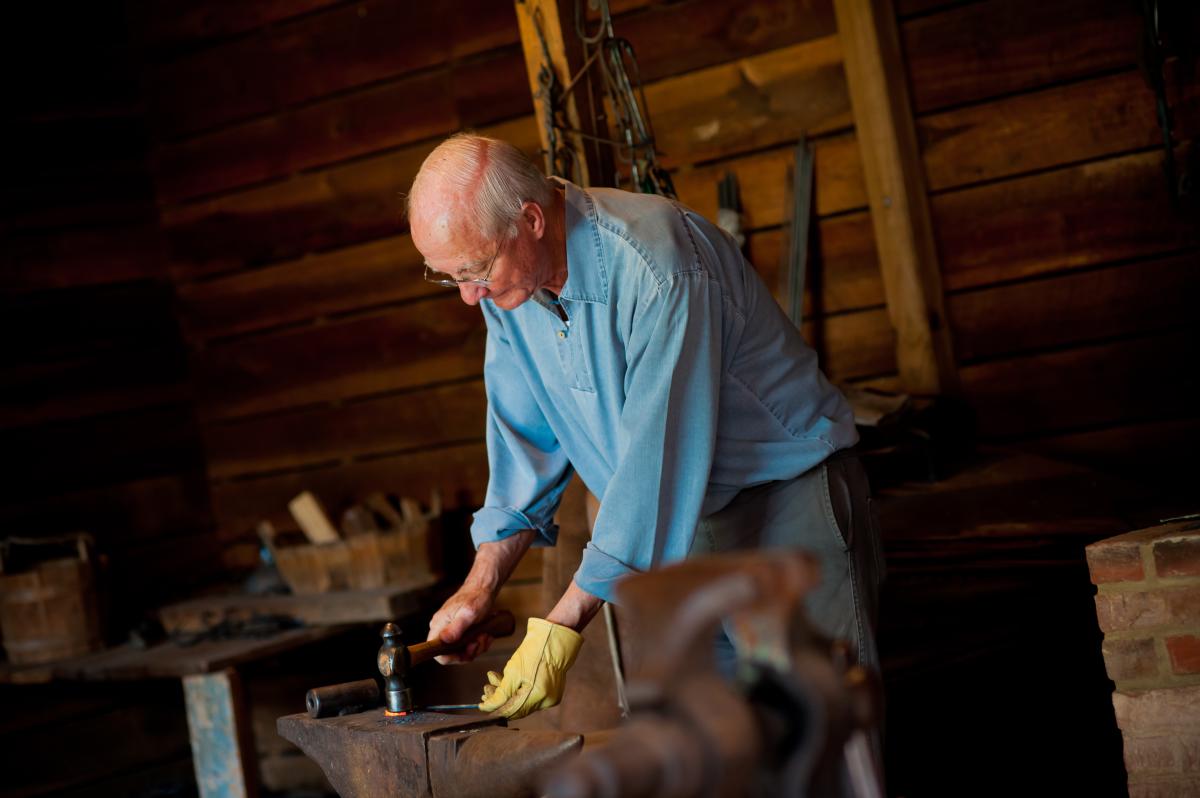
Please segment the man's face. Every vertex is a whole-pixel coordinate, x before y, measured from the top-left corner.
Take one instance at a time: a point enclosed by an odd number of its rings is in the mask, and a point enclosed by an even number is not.
[[[414,243],[423,256],[427,266],[458,281],[487,276],[487,284],[465,281],[457,285],[462,301],[474,306],[483,299],[491,299],[495,306],[504,310],[512,310],[527,301],[533,293],[549,281],[549,269],[541,265],[537,244],[539,239],[530,220],[524,214],[517,220],[517,235],[489,241],[475,230],[473,225],[460,223],[453,213],[436,213],[434,208],[422,208],[411,216],[411,232]],[[448,211],[463,210],[461,203],[455,203]]]

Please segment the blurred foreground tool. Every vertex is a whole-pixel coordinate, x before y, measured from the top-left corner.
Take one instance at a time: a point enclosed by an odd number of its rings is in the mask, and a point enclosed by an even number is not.
[[[871,754],[870,734],[880,701],[877,676],[849,663],[845,649],[822,637],[806,619],[802,600],[819,581],[816,562],[806,554],[773,552],[698,558],[652,573],[628,577],[616,588],[623,619],[631,620],[621,628],[641,657],[628,664],[631,719],[603,748],[587,751],[547,779],[543,793],[550,798],[687,798],[703,796],[882,796],[881,781]],[[718,675],[713,658],[713,641],[721,623],[736,643],[738,674],[734,681]]]

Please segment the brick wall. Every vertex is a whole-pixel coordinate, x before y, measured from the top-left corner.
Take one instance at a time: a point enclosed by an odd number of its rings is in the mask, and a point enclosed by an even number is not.
[[[1114,707],[1124,740],[1124,752],[1131,798],[1200,795],[1200,519],[1195,518],[1133,532],[1093,544],[1086,549],[1092,581],[1097,587],[1096,604],[1098,620],[1104,634],[1103,653],[1109,677],[1115,682]]]

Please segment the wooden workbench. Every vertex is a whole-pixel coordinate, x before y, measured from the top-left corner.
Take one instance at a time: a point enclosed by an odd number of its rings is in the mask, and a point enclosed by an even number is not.
[[[193,599],[159,610],[165,626],[177,635],[174,640],[142,648],[128,643],[90,654],[46,664],[19,666],[0,663],[0,683],[35,684],[57,681],[105,682],[179,678],[182,682],[196,778],[201,798],[237,798],[257,793],[255,754],[238,667],[283,654],[328,639],[366,624],[402,619],[428,609],[437,588],[433,577],[416,583],[367,590],[308,595],[216,595]],[[268,617],[288,619],[305,625],[257,636],[206,639],[204,631],[224,624],[238,629],[241,623]],[[191,644],[179,643],[180,635],[197,640]]]
[[[352,624],[289,629],[261,637],[202,641],[186,646],[167,641],[144,649],[126,644],[84,656],[40,665],[22,666],[0,665],[0,682],[18,684],[46,683],[57,680],[86,681],[131,681],[160,678],[178,678],[182,680],[195,775],[201,798],[243,798],[257,794],[257,779],[253,746],[238,667],[343,634],[353,628]]]

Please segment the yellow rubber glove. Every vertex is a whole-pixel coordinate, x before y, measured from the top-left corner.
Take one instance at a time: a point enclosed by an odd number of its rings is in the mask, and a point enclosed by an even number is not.
[[[479,709],[485,712],[492,712],[511,719],[522,718],[536,711],[557,705],[561,700],[565,685],[565,674],[574,662],[583,641],[582,635],[569,628],[538,618],[529,618],[526,636],[506,665],[502,676],[493,671],[488,673],[489,685],[485,686]]]

